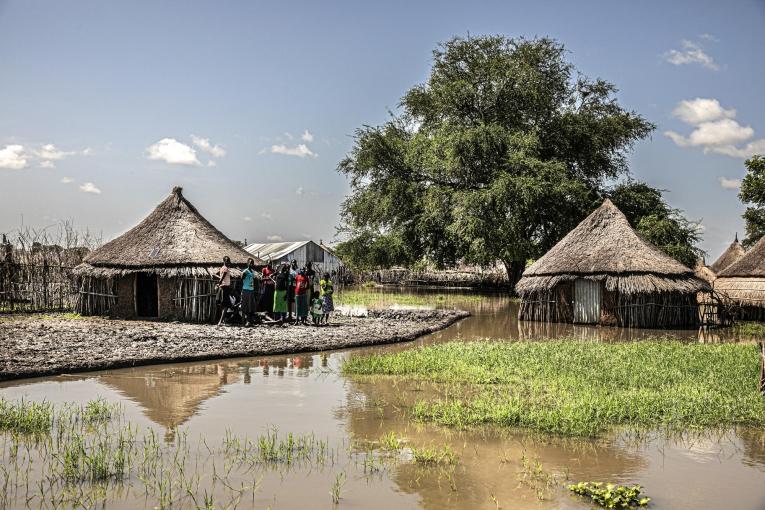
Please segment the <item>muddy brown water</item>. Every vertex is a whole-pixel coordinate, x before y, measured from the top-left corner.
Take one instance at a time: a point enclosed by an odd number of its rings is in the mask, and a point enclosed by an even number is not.
[[[653,508],[690,509],[706,508],[765,509],[765,431],[745,429],[690,434],[670,438],[650,433],[641,439],[615,434],[596,440],[567,439],[495,429],[461,431],[410,422],[405,407],[429,395],[428,385],[392,381],[386,378],[349,379],[338,374],[342,361],[352,353],[387,352],[440,342],[483,338],[532,340],[561,336],[597,341],[631,341],[670,334],[690,341],[736,341],[722,333],[676,332],[518,323],[516,305],[505,296],[489,295],[478,298],[456,293],[438,301],[438,306],[467,308],[473,315],[447,329],[410,343],[304,355],[265,357],[153,366],[13,381],[0,384],[0,397],[7,399],[45,400],[56,403],[89,401],[97,397],[122,404],[126,419],[142,428],[156,431],[168,446],[182,433],[192,441],[218,444],[228,435],[251,438],[277,428],[280,433],[311,434],[326,441],[333,452],[329,461],[247,473],[241,479],[257,480],[256,489],[238,501],[238,508],[463,509],[591,509],[590,504],[567,493],[565,483],[584,480],[642,484]],[[155,508],[158,498],[145,492],[138,480],[132,478],[120,486],[111,486],[96,505],[108,508]],[[448,446],[459,458],[455,466],[423,466],[412,461],[411,448]],[[379,439],[391,433],[402,440],[403,448],[397,453],[384,452]],[[41,507],[39,499],[26,503],[23,490],[7,500],[11,508]],[[215,508],[234,503],[227,488],[217,485]],[[344,476],[338,504],[333,503],[330,491],[338,476]],[[173,508],[196,508],[194,502],[179,493]]]

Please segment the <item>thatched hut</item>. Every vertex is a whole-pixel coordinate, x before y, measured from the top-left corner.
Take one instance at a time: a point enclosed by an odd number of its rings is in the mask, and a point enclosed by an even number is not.
[[[542,257],[526,269],[516,288],[522,299],[519,318],[525,320],[611,325],[628,327],[675,328],[697,326],[699,321],[696,292],[710,290],[709,284],[695,276],[693,271],[656,248],[633,230],[623,213],[608,199]]]
[[[745,250],[738,240],[737,233],[736,233],[734,241],[720,256],[710,267],[710,268],[716,275],[725,269],[745,255]]]
[[[722,298],[739,307],[738,318],[745,320],[765,320],[765,237],[763,237],[741,257],[720,272],[714,284],[714,289]]]
[[[123,318],[158,318],[206,322],[215,320],[215,277],[224,256],[230,256],[233,276],[239,276],[238,268],[245,267],[248,258],[255,258],[238,246],[206,220],[184,196],[179,186],[143,220],[130,230],[90,253],[74,271],[79,287],[78,311],[85,315],[107,315]]]

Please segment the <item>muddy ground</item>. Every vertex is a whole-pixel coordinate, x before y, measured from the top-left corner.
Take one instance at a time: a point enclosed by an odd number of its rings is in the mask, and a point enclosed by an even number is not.
[[[71,318],[55,315],[36,315],[6,316],[0,319],[0,380],[168,362],[316,351],[407,341],[444,328],[469,315],[467,312],[450,310],[382,310],[370,312],[368,317],[334,316],[330,325],[317,327],[300,325],[258,326],[249,328],[162,322],[113,320],[98,318]]]

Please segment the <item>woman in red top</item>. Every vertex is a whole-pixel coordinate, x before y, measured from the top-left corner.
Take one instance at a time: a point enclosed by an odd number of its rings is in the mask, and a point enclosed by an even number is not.
[[[295,289],[296,315],[297,321],[303,324],[307,324],[308,310],[308,301],[310,280],[306,275],[304,269],[301,269],[298,273],[295,280]]]
[[[258,308],[260,312],[266,312],[273,320],[273,302],[274,298],[275,282],[273,278],[274,273],[272,263],[270,261],[262,270],[262,279],[263,283],[262,288],[262,294]]]

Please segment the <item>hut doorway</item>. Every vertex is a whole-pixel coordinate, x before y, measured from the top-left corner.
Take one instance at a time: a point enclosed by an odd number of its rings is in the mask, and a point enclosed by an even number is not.
[[[136,273],[135,299],[136,307],[136,315],[139,317],[153,318],[158,317],[158,283],[156,274],[142,273]]]
[[[574,323],[595,324],[599,323],[601,308],[601,289],[600,282],[583,279],[575,279],[574,308]]]

